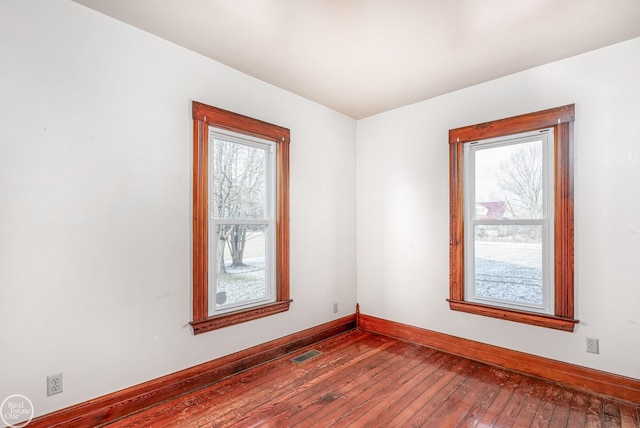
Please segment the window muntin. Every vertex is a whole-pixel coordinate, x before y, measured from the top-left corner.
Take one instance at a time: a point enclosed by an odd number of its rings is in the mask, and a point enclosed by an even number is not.
[[[210,206],[209,269],[209,316],[274,301],[275,297],[275,186],[275,143],[243,136],[213,127],[209,127],[210,152],[209,150]]]
[[[465,235],[465,301],[553,314],[553,265],[551,256],[553,252],[553,136],[550,128],[517,135],[471,142],[464,144],[465,185],[465,230],[472,232]]]

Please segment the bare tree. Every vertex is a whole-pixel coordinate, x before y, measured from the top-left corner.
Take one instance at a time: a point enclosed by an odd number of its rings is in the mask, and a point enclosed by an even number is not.
[[[499,170],[496,174],[497,185],[510,197],[508,201],[512,212],[516,218],[540,218],[542,214],[543,203],[542,162],[542,153],[541,144],[528,144],[527,146],[513,151],[508,159],[500,163]]]
[[[263,149],[217,139],[212,139],[214,169],[213,208],[215,217],[227,219],[253,219],[264,218],[265,202],[265,154]],[[251,226],[238,224],[234,225],[219,225],[217,230],[219,240],[218,244],[219,264],[218,268],[220,273],[227,273],[224,258],[225,248],[228,246],[232,259],[232,266],[242,266],[247,233]]]

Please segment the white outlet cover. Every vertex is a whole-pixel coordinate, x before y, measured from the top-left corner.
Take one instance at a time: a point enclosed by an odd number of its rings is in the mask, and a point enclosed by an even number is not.
[[[63,392],[63,376],[62,372],[57,374],[53,375],[47,377],[47,396],[58,394]]]

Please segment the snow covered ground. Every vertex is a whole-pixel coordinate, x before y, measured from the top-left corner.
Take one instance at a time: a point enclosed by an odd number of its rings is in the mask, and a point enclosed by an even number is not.
[[[255,299],[260,298],[265,296],[265,266],[264,259],[258,258],[244,260],[245,266],[235,267],[227,266],[227,273],[218,277],[218,291],[226,292],[226,304],[232,304]]]
[[[477,241],[475,248],[476,295],[523,303],[542,304],[542,268],[541,243],[524,243],[490,242]]]

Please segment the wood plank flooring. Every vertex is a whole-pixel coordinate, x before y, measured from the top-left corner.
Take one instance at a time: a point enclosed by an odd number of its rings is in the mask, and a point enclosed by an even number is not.
[[[146,410],[106,426],[110,428],[135,427],[458,427],[625,427],[640,428],[640,406],[592,395],[434,350],[366,332],[355,330],[312,346],[323,353],[299,364],[290,359],[301,354],[304,350],[259,366],[200,390]]]

